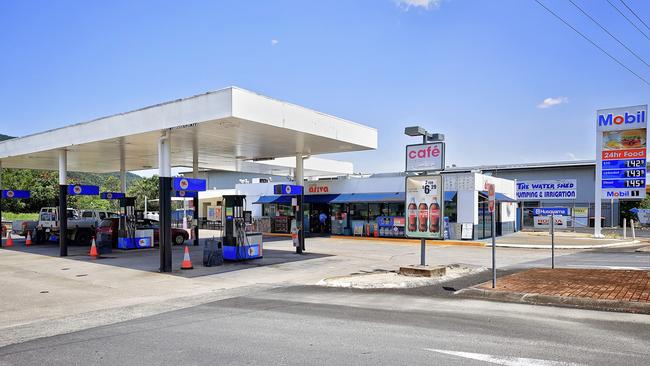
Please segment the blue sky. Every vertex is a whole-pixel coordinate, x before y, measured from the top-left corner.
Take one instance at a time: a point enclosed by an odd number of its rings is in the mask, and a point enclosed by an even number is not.
[[[353,161],[358,172],[402,171],[404,145],[418,141],[402,135],[404,126],[419,124],[430,130],[447,134],[447,164],[468,165],[586,159],[595,158],[595,109],[649,103],[650,87],[615,63],[531,0],[477,1],[466,0],[194,1],[4,1],[0,1],[0,134],[23,135],[186,96],[234,85],[375,127],[380,131],[378,151],[335,155],[329,157]],[[650,64],[650,42],[604,0],[573,0]],[[650,68],[628,53],[567,1],[540,0],[648,80]],[[650,25],[650,3],[639,0],[624,1]],[[650,31],[630,13],[625,12],[647,35]],[[540,108],[547,97],[553,106]],[[626,12],[619,0],[609,0]]]

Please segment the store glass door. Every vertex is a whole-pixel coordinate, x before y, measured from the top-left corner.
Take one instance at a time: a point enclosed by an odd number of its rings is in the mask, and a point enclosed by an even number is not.
[[[311,234],[321,235],[325,235],[330,234],[331,230],[330,229],[331,222],[330,213],[330,208],[329,204],[325,203],[311,203],[309,207],[309,226]]]

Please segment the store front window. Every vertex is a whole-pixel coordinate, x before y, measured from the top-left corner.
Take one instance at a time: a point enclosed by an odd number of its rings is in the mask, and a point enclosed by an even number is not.
[[[451,200],[445,200],[444,213],[445,217],[449,217],[449,222],[453,223],[457,222],[457,194],[455,194]]]

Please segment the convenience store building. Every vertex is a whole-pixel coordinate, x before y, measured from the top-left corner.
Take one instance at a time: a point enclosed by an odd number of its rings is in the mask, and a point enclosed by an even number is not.
[[[406,218],[405,205],[405,177],[403,173],[388,173],[363,176],[353,175],[305,182],[305,207],[303,219],[305,232],[313,236],[330,234],[336,235],[392,237],[403,237]],[[517,207],[515,201],[515,182],[510,180],[470,172],[444,174],[444,214],[447,219],[447,239],[483,239],[491,236],[491,219],[487,209],[487,194],[483,188],[487,182],[496,184],[497,195],[497,236],[516,231]],[[258,183],[236,184],[236,192],[247,196],[247,209],[251,211],[263,231],[274,233],[286,233],[290,231],[293,210],[290,196],[277,195],[273,194],[273,186],[281,181],[270,183]]]

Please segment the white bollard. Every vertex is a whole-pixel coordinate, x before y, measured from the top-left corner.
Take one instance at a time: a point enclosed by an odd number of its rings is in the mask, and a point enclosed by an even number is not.
[[[632,218],[630,221],[631,232],[632,234],[632,238],[633,240],[637,239],[635,237],[635,232],[634,221]]]
[[[623,218],[623,239],[626,239],[627,237],[627,219],[625,218]]]

